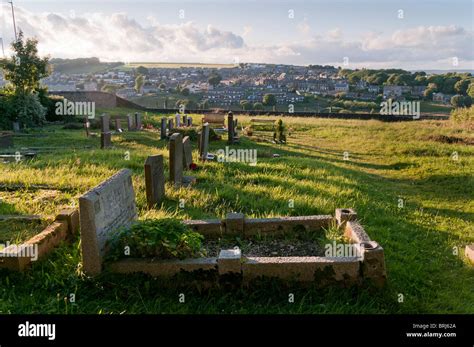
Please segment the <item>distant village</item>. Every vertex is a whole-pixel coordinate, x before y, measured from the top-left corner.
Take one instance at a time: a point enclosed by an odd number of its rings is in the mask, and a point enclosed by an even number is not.
[[[403,99],[407,97],[413,99],[422,98],[428,85],[392,85],[385,82],[380,85],[370,84],[362,79],[352,83],[347,79],[341,76],[340,69],[330,66],[304,66],[253,64],[241,64],[230,68],[179,67],[175,68],[147,68],[142,66],[128,69],[112,68],[102,72],[72,73],[55,71],[42,82],[50,92],[71,91],[108,91],[127,99],[131,99],[143,96],[163,95],[181,93],[186,96],[191,95],[200,102],[212,107],[238,105],[247,102],[251,105],[262,103],[266,94],[273,94],[276,104],[283,105],[303,102],[308,95],[327,97],[341,96],[346,99],[373,102],[378,102],[382,99]],[[430,95],[433,101],[448,103],[453,95],[436,92]],[[143,82],[137,87],[136,78],[139,70],[143,77]],[[0,80],[0,85],[4,85],[6,81]],[[175,105],[161,105],[169,108]]]

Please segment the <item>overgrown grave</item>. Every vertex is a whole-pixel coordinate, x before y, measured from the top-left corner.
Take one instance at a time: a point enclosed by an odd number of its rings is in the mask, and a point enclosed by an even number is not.
[[[34,262],[43,258],[57,247],[61,242],[72,239],[79,229],[79,211],[75,209],[67,209],[61,211],[55,218],[52,224],[48,225],[43,231],[20,244],[16,244],[0,245],[0,260],[0,268],[3,268],[15,271],[22,271],[29,267]]]
[[[337,209],[334,217],[327,215],[263,218],[246,218],[242,213],[230,213],[223,219],[177,221],[168,219],[137,222],[135,199],[130,170],[122,170],[80,198],[81,232],[84,271],[93,276],[101,273],[103,266],[111,272],[126,274],[141,272],[155,277],[172,278],[197,278],[212,283],[218,283],[231,277],[246,284],[262,278],[277,278],[287,281],[298,281],[323,286],[336,284],[346,286],[358,285],[370,280],[381,287],[386,281],[384,250],[377,242],[371,240],[358,220],[355,211],[348,209]],[[251,254],[242,246],[216,248],[216,254],[209,256],[207,250],[213,244],[221,245],[220,240],[251,240],[256,243],[266,237],[270,238],[311,233],[318,235],[335,225],[345,236],[348,243],[330,244],[323,255],[306,254],[294,255]]]

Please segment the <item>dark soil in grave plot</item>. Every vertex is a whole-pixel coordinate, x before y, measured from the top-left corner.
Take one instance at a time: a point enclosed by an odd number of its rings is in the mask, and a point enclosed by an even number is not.
[[[241,249],[243,256],[252,257],[279,257],[302,256],[324,256],[324,246],[320,245],[317,241],[293,239],[281,239],[259,240],[207,240],[203,242],[203,248],[207,257],[218,257],[220,250],[225,249],[231,249],[237,246]]]

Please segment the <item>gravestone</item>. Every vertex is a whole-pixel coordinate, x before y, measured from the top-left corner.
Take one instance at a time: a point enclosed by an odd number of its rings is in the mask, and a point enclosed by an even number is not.
[[[165,118],[161,118],[160,136],[161,140],[166,139],[167,135],[167,131],[166,133],[167,127],[167,119]]]
[[[234,142],[235,133],[234,132],[234,126],[233,113],[229,111],[227,119],[228,129],[228,142],[229,144],[233,144]]]
[[[119,118],[115,118],[115,129],[116,131],[121,133],[123,131],[121,125],[121,119]]]
[[[106,149],[111,147],[112,145],[111,135],[110,128],[110,120],[108,115],[107,114],[103,114],[100,118],[101,118],[101,149]]]
[[[187,115],[183,115],[182,118],[182,123],[185,128],[187,125]]]
[[[185,170],[188,170],[193,162],[192,155],[192,149],[191,142],[189,136],[185,136],[183,139],[183,166]]]
[[[88,192],[79,198],[81,237],[81,242],[83,262],[83,268],[86,273],[92,275],[99,274],[102,269],[103,258],[106,252],[106,244],[110,233],[120,228],[130,226],[137,217],[137,213],[135,199],[135,194],[133,188],[131,170],[124,169]]]
[[[134,130],[134,126],[133,119],[132,115],[128,114],[127,115],[127,125],[128,131],[132,131]]]
[[[101,149],[106,149],[112,147],[112,143],[111,134],[112,136],[111,132],[109,132],[105,133],[101,132]]]
[[[90,136],[90,122],[88,118],[85,118],[84,125],[85,130],[87,138],[88,137]]]
[[[137,113],[135,113],[135,126],[136,130],[142,130],[142,125],[141,114]]]
[[[192,126],[192,119],[193,118],[189,117],[187,119],[187,126],[190,127]]]
[[[180,114],[176,114],[175,116],[176,124],[176,128],[179,128],[180,126],[180,122],[181,118]]]
[[[170,131],[174,128],[173,119],[168,119],[168,130]]]
[[[178,188],[182,185],[183,177],[183,139],[182,134],[178,133],[171,134],[169,145],[169,162],[170,176],[170,180],[174,185],[174,187]]]
[[[100,122],[101,128],[101,132],[104,133],[109,132],[110,130],[110,119],[108,115],[106,114],[104,114],[100,116],[101,124]]]
[[[202,126],[202,129],[200,139],[200,155],[202,160],[207,160],[208,156],[209,144],[209,125],[210,124],[206,123]]]
[[[16,132],[20,132],[21,128],[20,130],[20,123],[18,122],[13,122],[13,131]]]
[[[148,208],[153,208],[157,204],[161,203],[164,197],[165,193],[165,181],[164,172],[163,155],[156,155],[154,156],[150,156],[147,158],[144,166],[145,172],[146,195]]]
[[[9,147],[13,147],[13,134],[10,132],[0,132],[0,149],[9,148]]]

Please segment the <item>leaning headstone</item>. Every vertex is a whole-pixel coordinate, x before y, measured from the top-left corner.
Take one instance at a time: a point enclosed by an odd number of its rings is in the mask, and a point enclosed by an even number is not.
[[[178,188],[182,185],[183,177],[183,139],[182,134],[178,133],[171,134],[169,145],[169,162],[170,176],[170,180],[174,185],[174,187]]]
[[[183,115],[182,118],[182,123],[185,128],[187,125],[187,115]]]
[[[165,118],[161,118],[160,136],[161,140],[166,139],[167,135],[167,119]]]
[[[145,171],[145,178],[146,192],[147,202],[148,208],[153,208],[157,204],[161,203],[164,197],[165,191],[165,181],[164,172],[163,155],[156,155],[154,156],[149,156],[146,160],[144,167]]]
[[[173,129],[174,128],[173,119],[168,119],[168,129],[169,131]]]
[[[128,131],[133,131],[134,129],[133,116],[129,114],[127,114],[127,123]]]
[[[191,142],[189,136],[185,136],[183,139],[183,166],[185,170],[188,170],[193,162],[192,157],[192,149]]]
[[[119,118],[115,118],[115,129],[116,131],[121,133],[123,131],[121,125],[121,119]]]
[[[176,114],[175,116],[176,124],[176,128],[179,128],[180,126],[180,122],[181,118],[180,114]]]
[[[141,114],[137,113],[135,113],[135,122],[136,130],[142,130],[142,125]]]
[[[0,149],[9,148],[9,147],[13,147],[13,134],[10,132],[0,132]]]
[[[20,123],[18,122],[13,122],[13,131],[16,132],[20,132]]]
[[[193,118],[189,117],[187,119],[187,126],[190,127],[192,126],[192,119]]]
[[[106,244],[111,232],[121,228],[130,226],[137,217],[135,198],[132,182],[132,175],[130,170],[124,169],[85,194],[79,198],[80,218],[81,240],[83,263],[83,268],[86,273],[92,275],[99,274],[102,269],[102,264],[106,251]]]

